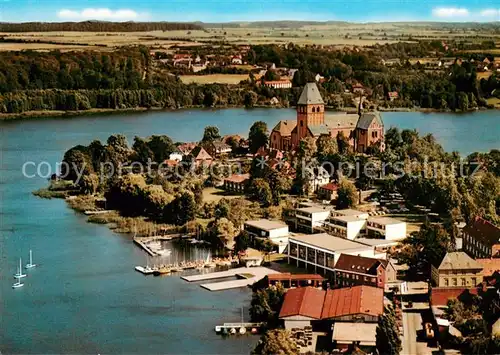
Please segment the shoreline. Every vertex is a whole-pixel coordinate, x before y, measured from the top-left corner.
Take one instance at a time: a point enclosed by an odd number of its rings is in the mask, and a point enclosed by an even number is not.
[[[70,119],[75,117],[84,116],[90,116],[102,114],[107,115],[115,115],[127,113],[144,112],[173,112],[183,110],[200,109],[217,110],[232,109],[236,108],[250,110],[254,108],[277,109],[293,109],[294,106],[285,107],[281,106],[263,105],[256,105],[252,108],[248,108],[238,105],[227,105],[225,106],[217,106],[213,107],[197,106],[182,107],[176,109],[170,108],[154,107],[150,108],[142,107],[119,109],[107,109],[95,108],[83,111],[28,111],[21,113],[0,113],[0,122],[5,122],[29,119],[62,118],[66,118]],[[434,113],[452,113],[457,114],[481,111],[491,111],[500,110],[500,107],[486,108],[481,108],[465,111],[442,110],[429,108],[420,108],[416,107],[412,108],[396,107],[387,108],[383,107],[377,107],[378,112],[411,112]],[[326,106],[326,109],[331,112],[345,112],[355,114],[358,110],[354,107],[347,107],[341,110],[336,109]]]

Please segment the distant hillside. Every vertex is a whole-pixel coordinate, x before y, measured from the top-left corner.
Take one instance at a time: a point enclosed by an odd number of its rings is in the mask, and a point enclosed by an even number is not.
[[[359,27],[375,25],[381,26],[385,25],[415,27],[422,27],[454,29],[458,28],[462,29],[466,28],[481,29],[500,29],[500,21],[483,23],[473,22],[434,22],[430,21],[412,22],[383,22],[365,23],[341,21],[306,21],[284,20],[280,20],[278,21],[266,21],[244,22],[210,23],[197,22],[195,23],[207,28],[240,28],[300,28],[306,26],[319,26],[323,25],[344,26],[361,26]]]
[[[16,23],[0,23],[0,32],[32,32],[67,31],[90,32],[139,32],[160,30],[164,31],[179,30],[204,30],[199,24],[187,23],[161,22],[115,22],[93,21],[85,21],[83,22],[64,22],[56,23],[38,22]]]
[[[338,21],[328,21],[324,22],[318,21],[305,21],[285,20],[280,21],[266,21],[244,22],[215,23],[205,23],[199,22],[199,24],[206,28],[218,28],[222,27],[231,28],[241,27],[246,28],[298,28],[305,26],[323,25],[328,24],[345,25],[349,24],[348,22]]]

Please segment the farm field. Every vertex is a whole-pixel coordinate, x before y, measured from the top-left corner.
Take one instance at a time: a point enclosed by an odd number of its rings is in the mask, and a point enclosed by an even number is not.
[[[434,24],[414,23],[407,24],[401,23],[377,23],[367,24],[345,23],[320,23],[312,25],[291,22],[287,24],[270,22],[263,25],[250,23],[232,24],[204,24],[206,30],[191,30],[132,32],[51,32],[0,33],[0,37],[10,41],[27,41],[33,43],[0,43],[0,50],[21,50],[25,49],[40,50],[48,50],[56,48],[64,50],[70,50],[83,48],[101,50],[108,50],[123,46],[143,44],[159,50],[168,50],[172,45],[183,46],[203,45],[209,42],[218,42],[223,41],[230,44],[268,44],[273,43],[282,44],[293,43],[301,45],[312,44],[318,45],[353,46],[367,46],[404,41],[410,42],[418,39],[431,40],[451,40],[476,41],[492,40],[500,44],[500,34],[493,31],[473,27],[439,28]],[[496,49],[491,53],[498,54],[500,49]]]

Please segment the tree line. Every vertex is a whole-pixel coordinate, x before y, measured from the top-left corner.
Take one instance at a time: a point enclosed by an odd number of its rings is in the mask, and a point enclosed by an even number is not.
[[[95,21],[85,21],[81,22],[35,22],[13,23],[0,23],[0,32],[50,32],[55,31],[59,32],[64,31],[93,32],[134,32],[157,31],[190,30],[203,30],[203,27],[197,24],[191,23],[161,22],[117,22]]]

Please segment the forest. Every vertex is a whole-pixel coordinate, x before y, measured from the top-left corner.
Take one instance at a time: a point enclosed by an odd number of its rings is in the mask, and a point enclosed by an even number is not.
[[[95,21],[85,21],[81,22],[36,22],[14,23],[0,23],[0,32],[11,32],[15,33],[22,32],[50,32],[55,31],[59,32],[64,31],[93,32],[136,32],[153,31],[192,30],[204,30],[200,25],[188,23],[160,22],[117,22]]]

